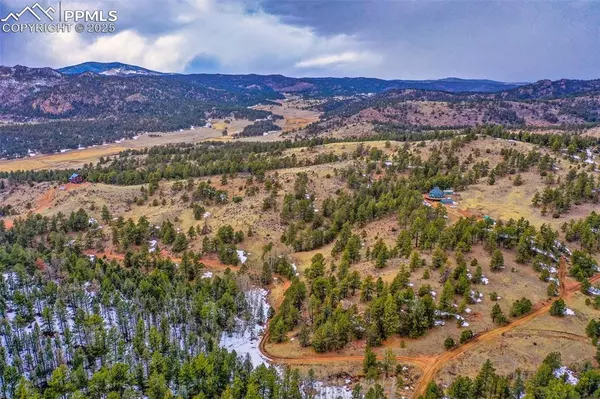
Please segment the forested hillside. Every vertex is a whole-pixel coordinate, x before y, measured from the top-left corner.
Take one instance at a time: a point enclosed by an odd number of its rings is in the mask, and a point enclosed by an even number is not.
[[[272,368],[252,363],[248,356],[240,356],[219,347],[220,337],[264,324],[267,310],[257,296],[242,292],[232,272],[228,271],[221,277],[202,276],[204,266],[195,254],[185,252],[179,266],[170,259],[139,253],[128,257],[123,264],[82,254],[82,249],[71,237],[75,234],[93,237],[99,227],[88,224],[88,215],[81,210],[67,217],[40,218],[38,214],[10,230],[0,229],[0,261],[1,267],[0,290],[2,297],[1,316],[0,381],[2,397],[24,399],[47,398],[139,398],[160,399],[176,397],[187,398],[281,398],[300,397],[303,386],[298,373],[287,370],[282,374]]]
[[[581,398],[595,397],[598,336],[600,223],[595,207],[600,200],[597,163],[598,139],[574,134],[512,131],[499,126],[481,126],[457,131],[402,132],[391,129],[370,138],[326,138],[264,142],[245,141],[188,143],[125,151],[77,170],[13,171],[0,174],[0,268],[0,339],[0,385],[6,398],[206,398],[283,399],[336,398],[379,399],[406,396],[432,398],[522,398],[559,389]],[[518,217],[499,218],[489,205],[508,190],[518,196]],[[525,370],[509,374],[483,361],[487,358]],[[468,204],[482,191],[481,211]],[[83,183],[66,183],[73,171],[82,176]],[[543,357],[559,349],[565,361],[554,355],[542,364]],[[325,383],[335,385],[337,390],[324,390]]]
[[[570,85],[544,81],[497,93],[453,93],[437,91],[411,90],[393,90],[370,97],[361,96],[347,99],[333,99],[321,104],[316,107],[325,112],[324,121],[314,126],[318,131],[326,131],[332,128],[357,122],[392,123],[414,128],[458,128],[483,124],[501,124],[506,126],[557,127],[595,125],[600,119],[600,99],[597,82],[568,81]]]
[[[271,104],[288,96],[299,96],[308,102],[308,107],[324,112],[324,120],[311,125],[306,132],[314,134],[359,122],[392,124],[423,129],[440,128],[456,128],[486,124],[502,124],[508,126],[556,127],[589,125],[597,123],[599,115],[598,81],[544,81],[523,85],[481,80],[465,80],[453,78],[427,81],[384,80],[367,78],[291,78],[279,75],[162,74],[123,64],[86,63],[57,71],[49,68],[0,67],[0,117],[5,123],[0,128],[1,157],[25,156],[31,153],[48,153],[106,143],[134,136],[144,132],[172,131],[202,125],[210,118],[264,119],[269,115],[274,119],[279,115],[247,108],[259,104]],[[278,130],[277,126],[261,127],[257,125],[241,132],[240,136],[259,136],[268,131]]]

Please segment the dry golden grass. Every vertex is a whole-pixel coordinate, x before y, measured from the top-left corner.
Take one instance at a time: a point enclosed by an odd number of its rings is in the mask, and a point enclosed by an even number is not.
[[[593,360],[596,351],[590,340],[586,337],[585,328],[590,319],[597,317],[597,311],[586,306],[584,296],[579,293],[567,300],[567,306],[575,311],[576,316],[555,317],[545,314],[522,326],[519,326],[503,335],[501,339],[496,341],[483,343],[474,349],[447,363],[439,372],[436,380],[444,384],[449,384],[457,375],[475,376],[484,362],[488,359],[492,361],[499,374],[506,375],[512,372],[518,368],[525,372],[534,372],[546,356],[551,352],[561,352],[563,364],[570,366],[575,370],[585,362]]]
[[[127,148],[122,145],[109,145],[81,150],[75,150],[64,153],[45,155],[41,155],[34,157],[12,160],[6,160],[0,161],[0,171],[23,170],[60,169],[77,168],[83,166],[84,163],[95,162],[101,157],[116,155]]]
[[[284,119],[276,121],[276,124],[282,127],[283,131],[286,132],[296,129],[300,129],[311,123],[318,121],[321,113],[305,109],[304,108],[309,104],[297,99],[295,100],[288,100],[280,101],[280,106],[272,105],[263,105],[255,106],[254,109],[269,111],[274,114],[283,116]]]
[[[225,119],[211,120],[212,128],[202,127],[197,127],[193,130],[187,129],[180,131],[165,133],[156,133],[140,135],[137,140],[126,140],[120,143],[112,143],[96,147],[78,150],[73,150],[63,153],[51,154],[12,160],[0,160],[0,171],[24,170],[61,169],[80,168],[87,163],[95,163],[102,157],[113,156],[126,149],[138,149],[174,143],[191,143],[205,140],[226,141],[232,141],[232,134],[240,132],[253,121],[238,119],[229,119],[230,123],[225,123]],[[302,102],[294,102],[283,102],[281,106],[257,106],[256,109],[262,109],[271,111],[276,114],[282,115],[285,119],[275,122],[283,128],[283,132],[301,128],[319,119],[319,113],[301,108]],[[282,139],[281,133],[264,136],[243,138],[242,141],[270,141]],[[228,129],[228,136],[221,135],[224,129]]]
[[[497,178],[495,185],[489,185],[486,178],[482,178],[479,182],[458,193],[455,198],[458,204],[456,208],[446,207],[451,221],[455,221],[459,217],[472,215],[480,217],[488,215],[495,219],[509,220],[524,217],[536,226],[546,223],[557,229],[568,219],[584,217],[595,208],[593,204],[574,205],[568,213],[557,219],[550,214],[542,216],[539,208],[535,208],[530,204],[536,191],[541,193],[546,186],[545,182],[536,169],[532,167],[530,171],[520,173],[524,183],[520,186],[513,186],[514,174]],[[457,155],[462,163],[471,153],[476,161],[484,159],[490,163],[490,169],[502,161],[501,149],[513,148],[525,153],[533,149],[557,158],[557,162],[560,169],[553,172],[555,178],[565,179],[570,169],[581,167],[566,159],[562,158],[544,148],[540,148],[531,144],[512,141],[488,138],[481,139],[466,144]],[[424,144],[412,143],[412,149],[424,158],[428,157],[434,147],[438,147],[440,142],[430,141]]]
[[[558,319],[545,315],[524,326],[516,328],[493,342],[487,342],[451,361],[439,373],[438,380],[447,384],[456,373],[474,375],[488,356],[502,373],[515,367],[531,371],[552,350],[562,351],[565,364],[594,356],[591,346],[575,336],[583,334],[586,323],[596,312],[584,306],[582,296],[576,295],[569,299],[568,306],[576,310],[577,316]],[[102,205],[107,205],[114,216],[136,219],[145,215],[153,225],[169,218],[182,231],[204,222],[195,220],[188,203],[182,200],[183,192],[175,193],[170,189],[174,183],[163,181],[149,204],[137,205],[131,201],[141,196],[140,186],[123,187],[98,184],[86,184],[63,190],[57,185],[46,183],[16,187],[2,199],[3,203],[13,204],[18,212],[25,215],[27,201],[45,216],[61,212],[67,214],[81,207],[99,220]],[[240,246],[250,252],[249,266],[259,271],[262,247],[272,241],[275,253],[289,255],[296,264],[301,275],[317,252],[324,254],[330,265],[332,244],[310,252],[293,252],[279,241],[285,229],[280,223],[278,212],[260,210],[267,193],[258,182],[259,192],[253,197],[246,197],[245,192],[247,176],[239,175],[222,185],[220,176],[200,179],[228,192],[230,199],[238,194],[244,198],[241,202],[206,206],[211,215],[208,221],[214,232],[221,225],[228,224],[246,233],[251,226],[255,236],[246,239]],[[516,265],[514,253],[504,252],[506,267],[504,271],[493,273],[489,268],[489,255],[479,246],[474,246],[473,251],[465,255],[468,259],[477,258],[491,284],[471,286],[484,294],[483,302],[466,306],[472,310],[466,317],[471,331],[481,332],[495,328],[490,316],[492,305],[489,295],[493,290],[502,296],[498,303],[507,316],[513,301],[525,296],[535,303],[546,300],[546,285],[529,266]],[[495,218],[525,217],[536,224],[544,222],[562,223],[565,219],[541,218],[529,205],[533,192],[540,184],[537,172],[522,173],[526,184],[514,188],[509,178],[500,178],[493,187],[483,183],[472,186],[458,195],[459,208],[447,210],[452,213],[450,220],[460,216],[460,209],[479,215],[488,214]],[[282,187],[278,195],[278,210],[280,210],[284,194],[292,191],[296,174],[305,171],[309,177],[309,191],[316,196],[316,208],[321,209],[324,198],[347,186],[332,172],[351,165],[353,160],[338,163],[268,172],[271,177],[277,175]],[[457,340],[463,328],[459,328],[455,320],[448,320],[445,326],[436,327],[419,339],[394,338],[385,343],[385,348],[392,348],[396,355],[432,357],[443,352],[443,340],[449,336]],[[380,237],[391,247],[399,231],[394,214],[354,230],[360,234],[365,231],[365,246],[372,246]],[[397,275],[400,265],[409,263],[407,259],[392,259],[384,269],[376,269],[371,261],[364,260],[351,267],[364,275],[371,275],[389,282]],[[360,374],[361,361],[341,361],[300,366],[305,370],[314,366],[319,376],[325,377],[346,372],[353,375]],[[287,343],[266,345],[270,353],[281,356],[314,356],[312,348],[301,348],[296,337],[297,331],[291,331]],[[359,143],[338,143],[310,149],[289,149],[287,155],[293,154],[302,159],[329,152],[340,154],[353,152]],[[480,140],[464,148],[459,157],[466,157],[472,151],[491,148],[490,154],[481,154],[493,165],[500,161],[499,149],[503,146],[512,146],[509,142]],[[429,279],[423,279],[424,268],[412,272],[410,280],[415,290],[427,283],[439,297],[442,290],[439,271],[432,271]],[[287,287],[282,281],[276,281],[271,288],[270,302],[276,307],[280,302]],[[356,341],[340,351],[340,355],[361,357],[365,349],[365,341]],[[390,153],[403,144],[394,142],[390,149],[381,141],[364,144]],[[428,142],[424,147],[410,146],[426,157],[436,143]],[[167,205],[151,206],[153,198],[167,201]],[[364,309],[357,295],[347,300]],[[190,246],[199,251],[202,242],[198,238]],[[449,266],[455,268],[454,255],[449,253]],[[430,265],[432,255],[424,251],[423,256]],[[563,161],[561,173],[568,171],[567,161]],[[583,211],[586,207],[577,207],[576,212]]]
[[[220,138],[222,136],[221,131],[210,128],[197,128],[193,130],[186,129],[182,132],[160,133],[156,133],[141,135],[135,140],[126,140],[120,143],[113,143],[86,149],[76,150],[72,150],[65,153],[52,154],[26,158],[0,161],[0,171],[23,170],[60,169],[76,168],[80,168],[86,163],[96,163],[100,157],[113,156],[126,149],[137,149],[173,143],[198,142],[203,140]],[[246,125],[250,122],[246,120]]]
[[[588,129],[583,132],[582,135],[585,136],[600,138],[600,127],[594,127],[589,129]]]

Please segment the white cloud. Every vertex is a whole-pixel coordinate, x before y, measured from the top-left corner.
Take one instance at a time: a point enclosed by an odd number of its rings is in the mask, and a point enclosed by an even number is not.
[[[91,35],[72,33],[46,35],[35,34],[35,38],[28,37],[28,45],[21,47],[23,53],[19,57],[35,60],[35,64],[57,67],[88,61],[119,61],[165,72],[182,72],[198,57],[214,61],[222,71],[233,73],[284,73],[293,74],[296,68],[322,67],[334,64],[340,67],[361,62],[373,62],[379,58],[365,50],[363,44],[353,36],[344,34],[322,35],[308,27],[291,25],[274,16],[259,10],[249,11],[241,1],[203,0],[144,0],[132,2],[106,0],[90,3],[89,8],[118,10],[117,34],[108,35],[97,34]],[[146,22],[151,18],[164,15],[160,28],[155,28],[155,22]],[[149,15],[140,15],[137,10],[142,10]]]
[[[375,56],[366,52],[344,52],[344,53],[325,55],[302,60],[294,64],[298,68],[313,68],[330,67],[334,65],[367,62],[375,57]]]

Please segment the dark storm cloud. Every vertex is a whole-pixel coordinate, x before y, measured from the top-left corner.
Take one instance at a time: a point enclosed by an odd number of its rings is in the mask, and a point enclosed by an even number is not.
[[[101,0],[91,2],[81,1],[77,3],[119,9],[119,33],[111,37],[59,37],[0,34],[0,62],[4,64],[49,65],[54,67],[88,59],[130,62],[156,69],[191,72],[257,73],[279,73],[296,76],[373,76],[387,78],[420,79],[448,77],[487,78],[509,81],[531,81],[544,78],[596,78],[600,62],[600,1],[465,1],[293,0],[144,0],[138,1]],[[22,0],[0,0],[0,12],[23,5]]]
[[[322,34],[353,33],[372,50],[383,55],[385,61],[372,71],[374,75],[391,78],[430,78],[452,76],[488,78],[517,81],[567,77],[576,78],[593,78],[599,75],[597,66],[600,60],[600,3],[593,1],[570,2],[564,1],[367,1],[360,0],[340,1],[303,1],[269,0],[262,5],[268,12],[282,16],[287,23],[312,26]]]

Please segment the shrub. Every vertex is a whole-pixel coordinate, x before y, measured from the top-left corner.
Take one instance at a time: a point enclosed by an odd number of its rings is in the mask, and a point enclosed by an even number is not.
[[[519,300],[516,300],[513,304],[511,308],[510,315],[513,317],[518,317],[527,313],[531,311],[532,307],[532,302],[528,299],[524,297]]]
[[[460,336],[460,343],[463,344],[467,342],[473,338],[474,336],[473,332],[470,330],[463,330]]]
[[[552,316],[556,316],[561,317],[565,315],[566,309],[566,305],[563,299],[562,298],[553,302],[550,308],[550,313]]]

